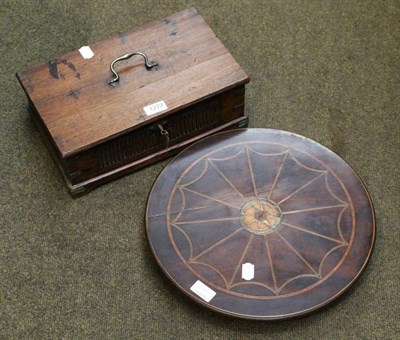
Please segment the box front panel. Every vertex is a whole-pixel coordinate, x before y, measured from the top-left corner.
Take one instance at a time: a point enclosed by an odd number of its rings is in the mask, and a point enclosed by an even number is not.
[[[67,159],[67,175],[73,185],[94,177],[103,174],[140,159],[180,143],[237,118],[243,116],[244,92],[244,85],[213,97],[185,109],[160,119],[154,123],[105,143],[79,155]]]

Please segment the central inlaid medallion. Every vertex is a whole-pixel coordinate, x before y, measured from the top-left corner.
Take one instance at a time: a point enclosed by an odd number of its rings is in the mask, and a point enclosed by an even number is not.
[[[252,233],[259,234],[267,234],[272,232],[276,230],[280,226],[282,219],[282,214],[280,208],[273,202],[266,199],[253,199],[243,205],[240,212],[241,214],[241,219],[240,219],[242,226]]]

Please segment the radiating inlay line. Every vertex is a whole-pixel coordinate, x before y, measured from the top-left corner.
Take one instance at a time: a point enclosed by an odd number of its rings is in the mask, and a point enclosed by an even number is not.
[[[200,193],[194,190],[186,188],[187,187],[183,187],[181,188],[187,191],[188,191],[200,196],[211,200],[217,202],[235,209],[240,209],[240,207],[235,206],[228,203],[222,200],[215,198],[212,197],[205,194]]]
[[[207,205],[205,206],[189,208],[185,209],[187,208],[182,209],[182,206],[181,209],[173,211],[167,211],[167,213],[171,214],[182,212],[184,212],[200,210],[208,208],[212,207],[210,206],[212,205]],[[166,213],[162,213],[164,214],[157,214],[153,216],[165,215]]]
[[[174,223],[178,225],[183,224],[190,224],[203,223],[218,222],[225,221],[229,221],[240,220],[240,217],[233,217],[229,218],[220,218],[210,219],[198,220],[184,221],[176,222]]]
[[[244,230],[242,229],[244,228],[240,228],[238,229],[227,236],[209,247],[199,254],[193,258],[189,260],[189,262],[194,261],[211,250],[213,249],[220,244],[224,242],[231,237],[240,231]]]
[[[290,152],[288,151],[284,153],[286,154],[285,155],[282,161],[275,177],[269,193],[268,195],[268,199],[270,199],[271,196],[275,187],[280,174],[284,164],[286,161]]]
[[[283,212],[282,211],[282,215],[291,214],[295,213],[311,211],[315,210],[319,210],[335,208],[342,207],[347,207],[347,204],[342,204],[340,205],[326,206],[320,207],[310,208],[298,210]]]
[[[299,188],[293,192],[291,193],[283,199],[277,203],[278,205],[290,198],[297,193],[312,183],[319,178],[325,174],[327,173],[325,172],[324,172],[319,175],[315,177]]]
[[[248,163],[249,169],[252,181],[253,188],[255,197],[258,198],[258,194],[255,182],[254,173],[251,161],[249,151],[249,149],[246,144],[245,150],[246,148],[246,152]]]
[[[344,240],[340,240],[326,236],[322,234],[305,229],[301,227],[297,226],[284,222],[282,222],[282,224],[288,226],[288,227],[296,229],[313,235],[319,237],[335,242],[343,245],[348,244],[342,241]]]
[[[286,244],[306,265],[312,272],[320,278],[321,278],[319,273],[314,269],[308,261],[304,259],[304,258],[281,234],[280,234],[278,230],[276,233]]]
[[[252,234],[249,239],[247,244],[242,254],[242,255],[239,260],[232,277],[228,285],[230,286],[227,288],[230,288],[235,277],[240,267],[249,247],[254,236],[254,234]]]
[[[220,170],[210,159],[209,162],[213,167],[224,179],[232,188],[236,193],[242,197],[244,197],[245,196],[241,193],[239,191],[234,185]]]
[[[270,266],[271,272],[272,277],[274,285],[274,293],[277,294],[278,294],[278,290],[277,285],[274,268],[270,251],[268,242],[268,238],[267,235],[264,236],[266,249],[267,250],[267,254]]]

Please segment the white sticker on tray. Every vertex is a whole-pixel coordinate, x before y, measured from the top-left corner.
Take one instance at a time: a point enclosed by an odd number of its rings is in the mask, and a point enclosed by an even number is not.
[[[246,263],[242,264],[242,278],[246,280],[252,280],[254,277],[254,265],[250,263]]]
[[[88,46],[82,46],[79,50],[79,51],[84,59],[91,59],[94,55],[94,54],[90,47]]]
[[[192,291],[200,297],[207,302],[210,302],[214,297],[216,294],[216,292],[214,291],[202,282],[199,280],[197,281],[196,281],[190,289]]]
[[[146,114],[150,116],[163,111],[167,110],[168,108],[165,102],[163,101],[164,100],[157,102],[144,107],[143,108]]]

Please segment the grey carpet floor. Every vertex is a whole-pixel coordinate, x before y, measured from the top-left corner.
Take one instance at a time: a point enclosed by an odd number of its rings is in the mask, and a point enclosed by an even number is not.
[[[3,0],[0,6],[0,282],[0,339],[86,338],[99,339],[148,338],[167,339],[305,338],[310,339],[357,338],[368,339],[394,339],[399,337],[399,241],[400,169],[399,77],[400,1],[186,1],[182,0],[168,1],[45,1]],[[62,179],[28,116],[26,98],[15,77],[15,73],[85,45],[163,17],[194,5],[252,79],[247,88],[246,111],[250,118],[250,126],[288,130],[311,138],[330,148],[351,164],[365,182],[375,205],[377,222],[377,242],[371,262],[359,280],[345,296],[331,306],[309,317],[290,321],[269,323],[240,320],[215,314],[190,301],[164,277],[153,259],[145,237],[144,218],[146,199],[152,184],[167,161],[161,162],[103,186],[86,196],[73,200],[66,191]]]

